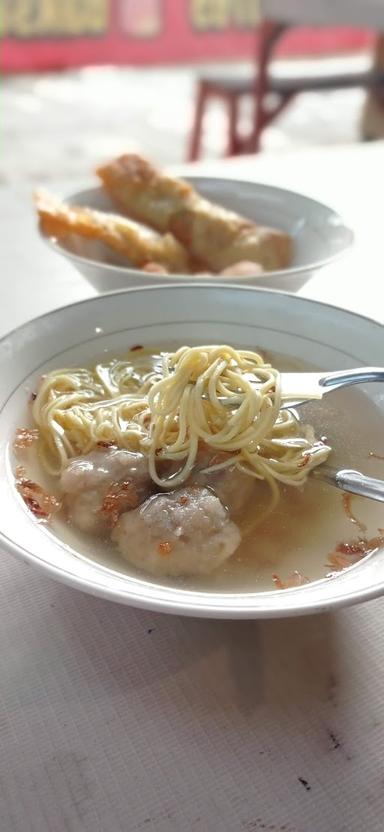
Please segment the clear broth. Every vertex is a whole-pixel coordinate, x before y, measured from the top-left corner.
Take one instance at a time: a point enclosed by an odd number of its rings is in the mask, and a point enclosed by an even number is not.
[[[208,576],[189,578],[154,578],[138,571],[120,556],[112,543],[81,533],[57,514],[46,531],[57,536],[62,543],[84,559],[94,561],[107,569],[158,584],[181,586],[189,590],[240,593],[271,590],[274,586],[272,575],[276,572],[283,581],[296,571],[311,581],[322,579],[332,571],[327,559],[338,543],[355,541],[359,536],[359,530],[345,512],[342,492],[312,476],[302,489],[281,486],[281,498],[275,510],[247,536],[231,558],[220,568]],[[365,394],[355,387],[330,393],[322,402],[300,406],[301,421],[312,424],[318,437],[325,435],[332,449],[329,461],[335,467],[356,469],[373,476],[384,477],[384,461],[370,456],[372,452],[384,455],[384,441],[382,437],[382,417],[378,409]],[[380,503],[354,496],[352,504],[353,513],[367,526],[366,539],[375,538],[384,522],[384,509]],[[254,497],[234,519],[240,528],[251,526],[254,514],[268,502],[268,488],[263,484],[256,484]],[[30,450],[25,458],[28,475],[57,494],[57,482],[49,478],[42,470],[36,452]],[[281,371],[305,371],[318,369],[300,361],[268,352],[268,359]],[[134,363],[160,351],[147,348],[136,355],[129,352],[129,359]]]

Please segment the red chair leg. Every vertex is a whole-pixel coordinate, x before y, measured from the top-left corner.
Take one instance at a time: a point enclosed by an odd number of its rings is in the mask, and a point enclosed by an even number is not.
[[[227,146],[225,156],[232,156],[238,154],[238,122],[239,108],[238,106],[239,102],[237,94],[233,94],[228,97],[228,135]]]
[[[288,24],[284,24],[266,20],[261,23],[260,32],[259,53],[257,59],[258,72],[255,81],[255,98],[254,103],[253,126],[249,139],[247,148],[248,152],[258,152],[260,149],[260,143],[261,133],[266,124],[272,120],[265,106],[265,99],[269,89],[268,80],[268,71],[273,51],[277,42],[289,27]]]
[[[295,97],[295,93],[294,92],[290,93],[287,93],[282,96],[278,104],[271,110],[265,111],[263,116],[262,129],[264,129],[276,119],[284,110],[291,100]],[[260,132],[261,134],[261,127]]]
[[[193,125],[191,131],[187,156],[187,161],[196,161],[200,156],[202,139],[203,123],[203,119],[208,92],[204,82],[199,82]]]

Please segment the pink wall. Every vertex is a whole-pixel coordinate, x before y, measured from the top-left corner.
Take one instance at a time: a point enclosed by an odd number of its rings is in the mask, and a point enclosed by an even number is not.
[[[233,0],[232,5],[224,0],[152,0],[42,0],[37,4],[32,0],[8,0],[3,13],[5,34],[2,51],[3,68],[8,71],[20,71],[32,69],[48,69],[99,63],[145,65],[207,60],[245,58],[253,55],[257,47],[256,27],[257,23],[256,6],[241,0]],[[358,30],[340,29],[309,30],[304,28],[288,35],[282,44],[281,51],[288,53],[304,53],[331,52],[361,48],[372,42],[372,34]]]

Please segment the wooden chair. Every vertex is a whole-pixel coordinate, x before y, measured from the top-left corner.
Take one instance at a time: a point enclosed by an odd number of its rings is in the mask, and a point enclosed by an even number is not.
[[[207,106],[213,98],[220,99],[226,104],[228,113],[228,127],[226,156],[257,152],[260,148],[261,133],[279,114],[298,92],[330,90],[360,86],[372,90],[384,90],[384,70],[380,67],[373,67],[364,72],[354,71],[336,74],[278,77],[271,72],[270,67],[276,45],[288,30],[297,25],[352,25],[377,28],[384,31],[384,0],[331,0],[281,0],[263,0],[262,10],[274,16],[263,19],[260,25],[260,37],[255,76],[245,80],[216,75],[206,75],[199,80],[194,121],[189,143],[188,158],[192,162],[200,157],[202,140],[203,120]],[[253,121],[251,130],[248,136],[241,135],[239,124],[240,101],[245,96],[253,96]],[[276,103],[270,105],[271,94],[273,92]]]

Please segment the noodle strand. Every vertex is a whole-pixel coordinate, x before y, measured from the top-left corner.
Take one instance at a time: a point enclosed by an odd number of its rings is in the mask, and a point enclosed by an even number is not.
[[[269,484],[274,502],[278,499],[278,482],[295,487],[302,485],[313,468],[325,461],[331,449],[316,441],[312,428],[301,424],[295,411],[281,410],[281,375],[257,353],[222,345],[218,346],[181,347],[173,353],[164,353],[153,368],[149,356],[143,356],[135,363],[119,360],[97,365],[93,371],[81,368],[68,368],[51,372],[43,378],[33,408],[33,415],[40,432],[40,452],[43,463],[50,473],[59,475],[72,457],[88,453],[99,442],[113,442],[116,446],[142,452],[148,456],[150,476],[158,486],[174,488],[186,482],[195,465],[202,445],[231,456],[203,470],[235,468]]]

